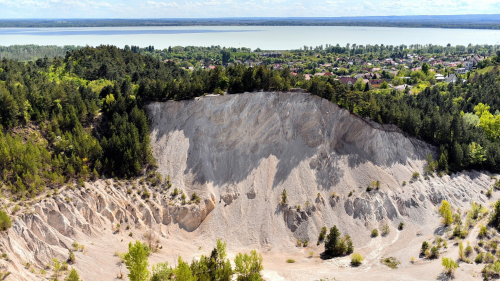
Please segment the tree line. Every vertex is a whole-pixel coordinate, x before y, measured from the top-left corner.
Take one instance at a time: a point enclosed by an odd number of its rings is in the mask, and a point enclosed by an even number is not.
[[[354,113],[384,123],[397,125],[407,134],[433,144],[439,148],[435,158],[434,170],[446,172],[464,169],[483,169],[496,170],[500,167],[499,130],[500,98],[497,93],[499,72],[497,68],[485,73],[471,75],[467,81],[429,87],[417,95],[391,90],[374,91],[366,87],[347,86],[330,77],[316,77],[307,81],[303,75],[293,75],[288,68],[272,69],[263,65],[252,67],[241,65],[205,70],[186,71],[173,62],[164,62],[152,57],[110,46],[101,46],[96,48],[88,47],[67,52],[65,58],[41,59],[25,63],[4,58],[0,62],[0,124],[3,128],[0,133],[0,177],[16,196],[36,196],[48,186],[60,185],[68,180],[94,178],[102,175],[114,177],[132,177],[141,174],[147,169],[155,166],[149,141],[149,123],[143,105],[153,101],[180,100],[191,99],[209,93],[238,93],[258,91],[286,91],[293,87],[303,88],[316,95],[329,100]]]

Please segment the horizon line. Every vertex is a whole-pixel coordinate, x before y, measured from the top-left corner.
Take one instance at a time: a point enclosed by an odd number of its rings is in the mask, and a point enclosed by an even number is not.
[[[449,17],[472,16],[500,16],[498,13],[490,14],[480,13],[482,14],[453,14],[431,15],[420,14],[420,15],[382,15],[372,16],[347,16],[317,17],[309,16],[299,17],[295,16],[285,17],[191,17],[169,18],[104,18],[6,18],[0,19],[0,21],[19,20],[182,20],[195,19],[199,20],[210,19],[210,20],[217,19],[329,19],[352,18],[373,18],[396,17],[400,18],[409,17]]]

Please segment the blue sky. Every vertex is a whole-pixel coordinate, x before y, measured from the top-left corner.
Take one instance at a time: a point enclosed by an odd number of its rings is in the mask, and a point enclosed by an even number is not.
[[[78,0],[0,0],[0,18],[4,19],[9,18],[166,18],[173,17],[178,18],[193,17],[289,17],[297,16],[306,17],[368,16],[389,15],[444,15],[467,14],[500,14],[500,0],[359,0],[96,0],[92,1]]]

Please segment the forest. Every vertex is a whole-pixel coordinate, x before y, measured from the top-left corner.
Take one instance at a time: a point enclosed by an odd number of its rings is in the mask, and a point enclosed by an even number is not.
[[[11,46],[0,46],[0,60],[4,58],[17,60],[20,61],[26,61],[35,60],[39,58],[43,58],[47,57],[51,58],[56,57],[63,57],[66,55],[67,51],[74,50],[81,48],[76,46],[59,46],[51,45],[53,46],[27,45],[13,45]]]
[[[88,47],[68,51],[65,57],[45,58],[27,62],[20,62],[5,58],[0,61],[0,179],[15,198],[37,196],[49,187],[61,185],[69,180],[82,181],[102,176],[126,178],[140,175],[156,167],[149,142],[149,126],[144,106],[151,101],[181,100],[190,99],[210,93],[229,94],[258,91],[286,91],[292,88],[303,88],[313,94],[329,100],[354,113],[381,123],[396,124],[406,134],[435,145],[438,150],[429,160],[428,172],[447,173],[464,169],[482,169],[497,171],[500,167],[500,109],[498,56],[491,57],[489,70],[470,75],[466,81],[448,84],[439,83],[415,95],[390,89],[379,90],[342,84],[331,77],[316,77],[307,81],[303,74],[293,75],[288,68],[274,69],[265,66],[251,67],[240,65],[190,71],[171,61],[165,62],[154,57],[111,46],[100,46],[96,48]]]

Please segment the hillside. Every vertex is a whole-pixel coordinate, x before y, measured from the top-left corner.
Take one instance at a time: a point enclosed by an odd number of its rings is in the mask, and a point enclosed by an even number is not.
[[[150,120],[152,150],[158,166],[158,171],[167,181],[158,185],[146,180],[100,180],[85,183],[85,188],[66,187],[42,199],[28,200],[22,204],[12,228],[1,235],[1,251],[8,254],[9,259],[0,261],[12,274],[5,280],[41,280],[40,269],[55,256],[64,261],[73,241],[86,245],[84,251],[78,252],[75,266],[85,280],[112,280],[120,270],[115,251],[125,252],[127,243],[136,239],[144,240],[143,234],[151,227],[158,233],[162,249],[151,256],[151,264],[166,260],[173,265],[178,255],[187,260],[209,252],[218,237],[227,242],[230,258],[236,253],[256,248],[264,255],[264,277],[269,280],[316,280],[334,277],[338,280],[365,280],[369,276],[393,280],[433,280],[441,272],[440,261],[419,260],[416,264],[409,264],[410,256],[418,257],[421,243],[436,234],[444,235],[436,210],[442,200],[448,200],[454,208],[468,209],[472,201],[487,205],[489,200],[484,193],[494,182],[488,175],[474,171],[426,179],[422,176],[412,180],[414,171],[422,174],[426,155],[436,149],[420,141],[405,136],[396,127],[379,125],[356,116],[324,99],[303,92],[260,92],[222,96],[206,96],[187,101],[173,101],[149,104],[146,109]],[[321,228],[334,226],[352,237],[356,250],[367,258],[359,269],[349,268],[349,257],[324,261],[318,257],[325,247],[316,243]],[[473,279],[472,273],[479,272],[482,266],[464,264],[457,273],[459,280]],[[383,257],[392,256],[401,261],[400,269],[393,271],[378,262]],[[392,231],[385,237],[370,238],[371,230],[387,223]],[[456,257],[456,247],[451,245],[442,255]],[[372,181],[380,181],[380,188],[366,191]],[[297,239],[310,242],[308,247],[295,247]],[[283,189],[287,191],[287,204],[280,204]],[[299,262],[293,265],[286,264],[285,260],[292,257]],[[400,222],[406,223],[403,231],[396,230]],[[191,199],[194,192],[200,197],[199,203]],[[9,211],[14,208],[14,203],[7,203]],[[313,258],[306,258],[310,251],[314,252]],[[183,192],[188,202],[182,203]],[[172,196],[176,188],[180,196]]]

